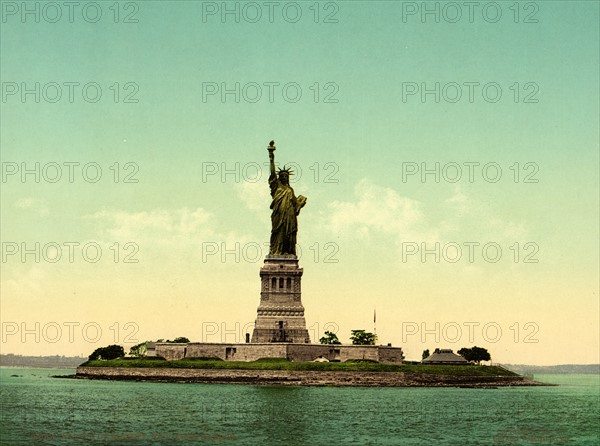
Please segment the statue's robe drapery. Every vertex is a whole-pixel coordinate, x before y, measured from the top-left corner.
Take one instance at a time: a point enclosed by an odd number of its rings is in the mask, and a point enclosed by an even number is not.
[[[291,186],[281,183],[276,175],[272,174],[269,178],[269,183],[271,190],[271,195],[273,199],[270,207],[272,211],[271,219],[272,223],[272,228],[270,242],[270,254],[275,255],[292,254],[296,256],[297,216],[300,211],[301,206],[298,201]]]

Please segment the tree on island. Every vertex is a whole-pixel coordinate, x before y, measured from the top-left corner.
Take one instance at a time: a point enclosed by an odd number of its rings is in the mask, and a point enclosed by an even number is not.
[[[368,332],[364,330],[351,330],[351,334],[350,339],[353,345],[375,345],[377,338],[376,334]]]
[[[173,340],[173,341],[168,340],[165,342],[170,343],[188,343],[191,341],[186,337],[178,337]]]
[[[341,344],[336,334],[329,331],[325,331],[325,336],[321,337],[319,342],[322,344]]]
[[[97,348],[89,357],[89,360],[95,360],[99,359],[108,360],[124,357],[125,353],[123,347],[118,345],[110,345],[106,347]]]
[[[430,352],[429,349],[427,349],[423,351],[422,356],[422,360],[423,360],[429,357],[430,356]]]
[[[149,341],[145,341],[130,348],[129,354],[132,356],[139,357],[145,357],[147,352],[147,345]]]
[[[460,349],[457,353],[466,359],[467,361],[476,363],[476,364],[480,365],[481,361],[487,361],[491,360],[491,356],[487,349],[475,346],[471,348],[464,348]]]
[[[137,357],[142,357],[146,356],[147,350],[147,344],[154,341],[145,341],[130,348],[129,355]],[[188,343],[191,341],[186,337],[178,337],[173,340],[169,340],[159,339],[155,342],[178,343]]]

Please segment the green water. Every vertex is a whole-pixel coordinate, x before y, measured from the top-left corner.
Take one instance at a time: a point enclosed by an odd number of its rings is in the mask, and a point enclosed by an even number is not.
[[[478,389],[430,388],[325,388],[118,382],[57,379],[49,375],[75,373],[71,370],[0,368],[0,445],[91,445],[128,444],[145,445],[232,444],[241,445],[274,444],[297,445],[487,445],[600,445],[600,375],[536,375],[535,379],[561,384],[557,387]]]

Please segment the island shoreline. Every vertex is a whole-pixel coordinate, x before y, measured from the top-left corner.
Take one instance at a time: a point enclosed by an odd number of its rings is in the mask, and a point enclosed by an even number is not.
[[[552,386],[553,384],[542,383],[520,376],[491,376],[447,375],[424,373],[354,371],[305,371],[271,370],[205,369],[165,368],[155,369],[143,368],[97,367],[79,366],[76,375],[62,376],[77,379],[182,383],[262,385],[268,386],[367,387],[451,387],[486,388],[524,386]]]

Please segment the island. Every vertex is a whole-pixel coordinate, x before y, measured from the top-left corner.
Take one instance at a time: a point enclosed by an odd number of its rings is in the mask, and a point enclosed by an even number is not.
[[[271,141],[268,147],[270,174],[268,181],[272,200],[270,204],[271,216],[270,250],[260,271],[260,301],[252,335],[246,333],[246,343],[211,343],[191,342],[185,337],[172,342],[151,342],[142,357],[125,357],[121,346],[110,346],[105,352],[121,351],[112,358],[98,353],[77,368],[76,379],[92,379],[200,383],[271,385],[409,387],[420,386],[437,387],[441,386],[491,388],[502,386],[524,386],[543,385],[500,366],[484,366],[470,363],[460,356],[441,351],[435,353],[460,360],[454,363],[431,363],[409,363],[405,360],[402,348],[390,345],[376,345],[377,335],[360,330],[363,341],[352,345],[341,344],[335,335],[329,332],[331,342],[311,343],[301,297],[301,281],[304,269],[299,266],[296,251],[299,215],[308,198],[296,194],[290,184],[290,176],[294,173],[284,166],[277,172],[274,158],[275,142]]]

